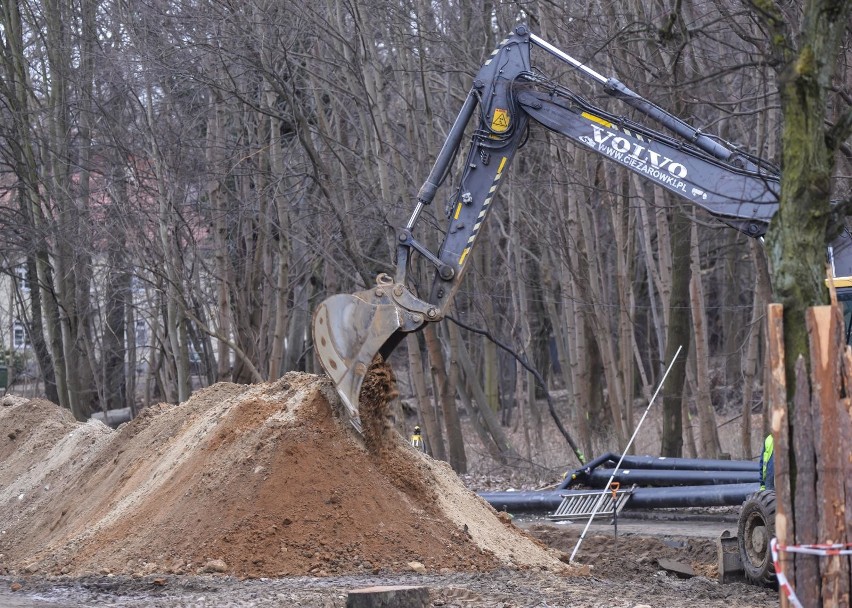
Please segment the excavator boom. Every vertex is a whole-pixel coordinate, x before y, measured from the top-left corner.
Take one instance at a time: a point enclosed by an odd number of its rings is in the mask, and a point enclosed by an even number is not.
[[[440,321],[459,287],[474,246],[514,156],[528,134],[528,123],[534,122],[573,141],[579,148],[595,152],[709,212],[720,220],[752,237],[762,237],[778,207],[780,172],[774,165],[702,132],[627,88],[622,82],[601,75],[519,26],[484,62],[418,196],[412,217],[398,233],[395,277],[380,274],[374,287],[349,295],[333,295],[319,306],[313,318],[314,345],[320,362],[331,377],[355,427],[360,431],[358,400],[364,377],[377,355],[386,358],[406,334],[421,329],[427,322]],[[670,135],[596,107],[566,88],[530,70],[530,49],[534,46],[575,67],[580,74],[602,85],[605,91],[674,134]],[[422,210],[430,204],[469,132],[470,143],[458,184],[448,207],[448,225],[443,242],[435,254],[415,238],[415,228]],[[852,240],[844,230],[828,250],[835,278],[852,276]],[[415,293],[408,278],[409,266],[415,252],[434,266],[435,274],[430,293],[425,298]]]

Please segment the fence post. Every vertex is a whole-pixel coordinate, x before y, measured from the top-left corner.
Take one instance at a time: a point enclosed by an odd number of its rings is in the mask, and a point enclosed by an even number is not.
[[[843,346],[843,324],[839,309],[833,306],[819,306],[808,309],[806,316],[811,362],[811,400],[814,431],[813,435],[816,479],[817,513],[817,536],[820,543],[842,543],[846,541],[845,493],[844,489],[849,448],[843,446],[841,383],[841,354]],[[822,605],[828,607],[849,605],[849,560],[846,556],[833,555],[820,558],[821,592]]]
[[[766,387],[767,403],[770,416],[770,423],[775,447],[776,527],[776,535],[780,544],[791,544],[794,538],[792,499],[790,489],[790,450],[783,326],[783,304],[773,303],[768,305],[768,363],[770,367],[770,386]],[[782,568],[789,580],[794,581],[794,559],[786,554],[780,554],[779,559]],[[787,608],[789,602],[783,592],[780,596],[781,608]]]

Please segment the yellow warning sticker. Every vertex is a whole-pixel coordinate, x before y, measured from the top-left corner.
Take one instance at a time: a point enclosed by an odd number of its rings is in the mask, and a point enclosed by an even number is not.
[[[509,113],[507,109],[495,108],[492,119],[491,128],[494,132],[502,133],[509,129],[510,120]]]

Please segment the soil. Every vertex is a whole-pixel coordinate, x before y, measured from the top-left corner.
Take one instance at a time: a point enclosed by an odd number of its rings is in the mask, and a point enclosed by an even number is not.
[[[585,539],[582,559],[569,566],[566,559],[580,530],[575,527],[533,524],[521,528],[466,489],[449,467],[411,448],[389,422],[388,404],[397,396],[391,371],[378,361],[365,383],[360,406],[364,437],[353,431],[328,379],[292,372],[277,382],[248,386],[222,383],[200,391],[178,406],[158,404],[114,431],[99,422],[77,423],[66,410],[46,401],[3,398],[0,411],[0,607],[47,606],[345,606],[347,590],[380,584],[413,584],[429,586],[433,606],[724,606],[731,608],[777,605],[777,593],[743,585],[720,585],[714,581],[715,549],[711,540],[661,540],[639,536],[596,533]],[[700,576],[685,581],[664,573],[656,561],[664,557],[689,562]]]

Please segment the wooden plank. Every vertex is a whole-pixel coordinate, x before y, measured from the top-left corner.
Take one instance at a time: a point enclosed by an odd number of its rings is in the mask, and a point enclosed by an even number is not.
[[[842,321],[837,308],[830,306],[821,306],[808,309],[806,316],[811,362],[812,396],[816,466],[817,526],[818,542],[831,543],[843,542],[845,538],[845,499],[843,488],[842,462],[843,458],[840,422],[840,355],[843,342]],[[828,556],[820,559],[820,571],[822,579],[822,606],[840,606],[842,598],[848,599],[848,574],[843,566],[848,561],[838,556]]]
[[[842,401],[840,427],[842,431],[842,448],[841,463],[844,470],[843,474],[846,500],[845,511],[847,515],[846,520],[846,543],[852,543],[852,347],[844,345],[842,360],[842,374],[844,385],[843,393],[846,397]],[[852,556],[846,558],[849,574],[849,588],[852,589]]]
[[[809,382],[804,358],[800,357],[796,364],[796,381],[797,389],[794,397],[793,426],[792,442],[794,449],[796,468],[795,494],[793,498],[795,518],[795,537],[794,544],[813,544],[817,542],[815,471],[815,463]],[[819,602],[819,575],[818,556],[795,554],[795,588],[804,606],[817,606]]]
[[[766,388],[771,430],[774,442],[776,501],[776,535],[780,544],[791,544],[795,538],[794,532],[793,501],[790,488],[790,434],[786,388],[786,378],[783,327],[783,305],[775,303],[768,305],[767,315],[768,337],[768,352],[771,384]],[[784,573],[790,581],[795,581],[795,561],[791,554],[780,554],[779,561]],[[789,606],[786,596],[780,593],[781,608]]]
[[[427,608],[430,604],[428,587],[419,586],[374,586],[350,591],[347,596],[346,608]]]

